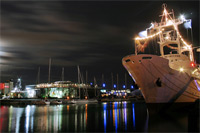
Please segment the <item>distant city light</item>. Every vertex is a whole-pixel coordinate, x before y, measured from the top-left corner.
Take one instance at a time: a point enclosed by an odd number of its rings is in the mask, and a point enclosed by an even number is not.
[[[123,86],[124,90],[126,87],[124,84]]]
[[[106,93],[106,90],[100,90],[100,92],[105,93]]]
[[[33,98],[35,95],[35,91],[33,90],[29,90],[27,91],[28,95],[29,98]]]
[[[28,87],[27,86],[26,90],[30,90],[32,88]]]
[[[102,87],[105,88],[106,84],[104,83],[103,82]]]
[[[114,84],[113,87],[116,88],[116,84]]]
[[[131,89],[135,88],[133,87],[135,86],[131,85]]]

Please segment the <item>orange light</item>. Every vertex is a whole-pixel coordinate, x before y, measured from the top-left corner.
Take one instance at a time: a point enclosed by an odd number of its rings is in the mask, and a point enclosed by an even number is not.
[[[86,101],[88,99],[86,95],[85,97]]]
[[[71,97],[67,96],[67,100],[71,99],[69,98]]]

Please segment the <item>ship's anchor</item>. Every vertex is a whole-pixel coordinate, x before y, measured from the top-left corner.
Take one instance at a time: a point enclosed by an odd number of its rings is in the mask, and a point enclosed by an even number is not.
[[[161,82],[160,78],[158,78],[155,83],[158,87],[161,87],[162,86],[162,82]]]

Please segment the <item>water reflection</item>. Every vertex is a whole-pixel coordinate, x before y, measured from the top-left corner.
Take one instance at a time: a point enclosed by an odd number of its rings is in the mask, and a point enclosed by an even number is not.
[[[104,132],[106,132],[107,119],[106,115],[107,109],[107,103],[104,103]]]
[[[127,119],[126,106],[126,102],[123,103],[124,106],[123,111],[125,124],[125,131],[127,131]]]
[[[86,103],[85,105],[85,114],[84,112],[85,119],[84,126],[84,130],[86,130],[87,122],[87,116],[88,118],[87,111],[87,107],[88,107]]]
[[[31,105],[33,106],[28,105],[25,109],[26,114],[25,125],[25,129],[26,133],[30,132],[29,131],[30,128],[31,132],[33,132],[34,122],[34,118],[35,106]]]
[[[31,105],[15,107],[11,106],[1,106],[0,117],[0,132],[60,132],[89,132],[93,131],[106,132],[111,132],[115,131],[116,132],[143,131],[146,123],[146,114],[140,114],[146,111],[140,111],[137,112],[136,108],[138,109],[142,107],[142,110],[147,109],[141,105],[136,107],[136,105],[132,103],[122,102],[107,102],[109,103],[93,104],[81,104],[61,105],[39,106]],[[143,125],[142,130],[139,126],[136,131],[136,119]],[[137,116],[144,116],[137,119]]]
[[[13,117],[16,117],[16,123],[15,121],[16,126],[15,124],[16,129],[15,132],[18,133],[20,128],[20,122],[22,114],[24,110],[24,108],[18,108],[14,109],[16,112],[15,116]],[[11,121],[11,123],[12,123],[12,122]],[[13,121],[13,123],[14,123],[14,122]],[[12,127],[13,127],[13,126],[12,125]]]
[[[132,108],[133,116],[133,127],[135,130],[135,109],[134,104],[132,104]]]

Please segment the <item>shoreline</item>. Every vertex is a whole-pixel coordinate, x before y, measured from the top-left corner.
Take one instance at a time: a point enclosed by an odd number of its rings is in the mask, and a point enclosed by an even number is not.
[[[46,100],[44,99],[1,99],[0,101],[0,105],[47,105],[44,101]],[[96,101],[93,99],[89,99],[88,101],[89,101],[88,103],[95,103],[108,102],[124,102],[122,101],[130,102],[128,101],[133,102],[142,102],[146,103],[142,100],[128,99],[117,98],[113,98],[115,99],[104,99],[96,100]],[[53,105],[57,105],[70,104],[74,104],[73,101],[74,100],[80,100],[84,101],[86,99],[69,99],[71,100],[63,99],[48,99],[49,102],[50,100],[50,104]],[[59,100],[60,101],[62,101],[62,103],[57,103],[55,102]],[[94,102],[92,101],[93,100],[94,100]],[[84,102],[86,103],[88,102]]]

